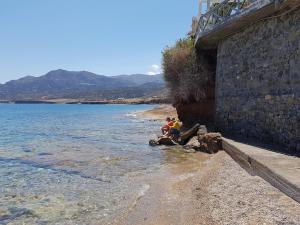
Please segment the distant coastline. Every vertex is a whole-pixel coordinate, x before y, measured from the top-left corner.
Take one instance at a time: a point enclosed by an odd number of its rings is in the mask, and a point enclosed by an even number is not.
[[[0,104],[78,104],[93,105],[114,104],[163,104],[168,103],[170,102],[166,99],[151,97],[149,98],[141,98],[123,99],[103,100],[91,100],[71,99],[61,99],[41,100],[0,100]]]
[[[48,72],[40,77],[26,76],[17,80],[12,80],[0,85],[0,103],[33,104],[106,104],[133,104],[132,102],[137,104],[162,102],[156,99],[164,99],[168,94],[162,74],[153,75],[137,74],[129,75],[109,76],[99,75],[85,71],[70,71],[59,69]]]

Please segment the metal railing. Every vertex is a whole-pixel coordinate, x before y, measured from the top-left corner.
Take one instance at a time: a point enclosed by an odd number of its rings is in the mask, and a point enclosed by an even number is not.
[[[196,32],[197,35],[202,32],[211,30],[214,26],[223,22],[229,18],[235,15],[239,14],[244,10],[250,7],[252,3],[253,3],[257,0],[224,0],[223,2],[214,4],[215,5],[211,6],[208,12],[204,14],[199,18],[198,25]]]

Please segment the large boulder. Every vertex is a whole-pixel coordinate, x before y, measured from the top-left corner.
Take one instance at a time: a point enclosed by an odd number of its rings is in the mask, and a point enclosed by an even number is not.
[[[205,125],[200,125],[199,129],[197,133],[197,136],[204,135],[208,133],[207,129]]]
[[[206,133],[198,132],[198,139],[200,146],[200,150],[203,151],[207,152],[211,154],[216,153],[220,150],[222,150],[222,135],[219,133]]]
[[[186,149],[193,149],[197,151],[200,151],[200,144],[198,140],[197,136],[194,136],[194,137],[190,139],[186,145],[183,147]]]
[[[189,140],[185,146],[186,149],[193,149],[197,151],[201,151],[205,152],[210,153],[210,154],[215,153],[222,149],[222,138],[221,134],[217,133],[208,133],[208,131],[205,125],[201,125],[198,130],[197,135]]]

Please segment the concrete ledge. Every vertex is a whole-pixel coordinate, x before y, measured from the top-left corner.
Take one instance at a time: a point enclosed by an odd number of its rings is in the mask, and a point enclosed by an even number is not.
[[[300,158],[295,157],[273,152],[267,149],[253,146],[234,141],[229,139],[223,138],[223,149],[238,163],[251,174],[260,176],[268,182],[273,186],[277,188],[287,195],[292,198],[300,204]]]

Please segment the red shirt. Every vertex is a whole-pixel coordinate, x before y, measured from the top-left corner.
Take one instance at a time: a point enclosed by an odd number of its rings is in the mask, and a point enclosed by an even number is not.
[[[174,124],[171,120],[170,123],[169,121],[167,125],[169,126],[169,128],[173,126]]]

